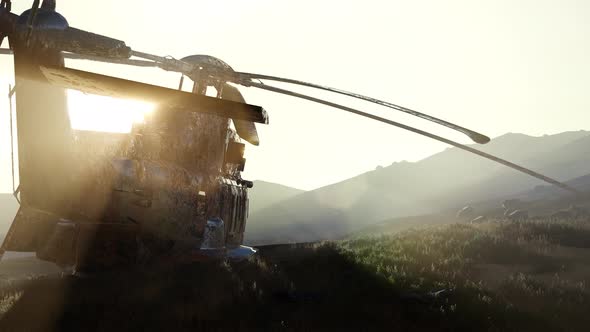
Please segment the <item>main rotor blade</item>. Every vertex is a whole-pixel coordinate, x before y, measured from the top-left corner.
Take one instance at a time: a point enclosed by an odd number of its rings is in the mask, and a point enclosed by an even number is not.
[[[563,183],[549,177],[503,159],[465,145],[428,132],[368,113],[349,107],[321,99],[291,91],[267,85],[248,81],[241,84],[281,94],[287,95],[321,104],[342,110],[365,117],[384,123],[404,129],[415,133],[450,145],[455,147],[501,164],[536,178],[570,192],[579,196],[579,191]]]
[[[159,63],[151,61],[141,60],[122,58],[113,58],[83,54],[63,52],[64,59],[83,60],[116,64],[129,65],[139,67],[151,67],[156,68],[160,67]],[[13,55],[13,50],[6,48],[0,48],[0,55]]]
[[[77,60],[84,60],[100,62],[115,64],[129,65],[139,67],[151,67],[155,68],[159,67],[157,62],[150,61],[121,58],[109,58],[98,56],[82,55],[75,53],[63,53],[64,58],[68,59]]]
[[[230,66],[230,70],[222,70],[228,75],[239,78],[242,84],[244,79],[256,79],[269,80],[309,87],[340,94],[370,102],[406,113],[444,126],[460,132],[466,135],[475,142],[481,144],[485,144],[489,142],[490,138],[482,134],[449,122],[417,111],[385,101],[335,88],[328,87],[312,83],[267,75],[241,72],[234,72]],[[131,51],[131,55],[151,60],[151,61],[124,59],[118,59],[84,56],[73,54],[65,54],[65,58],[76,59],[81,59],[131,65],[145,67],[159,67],[165,70],[179,71],[185,74],[189,74],[193,68],[191,65],[183,61],[158,56],[142,52],[135,51]],[[220,69],[225,66],[215,65]],[[202,56],[206,59],[213,57]]]
[[[481,144],[485,144],[489,142],[490,138],[484,135],[463,127],[429,115],[401,106],[389,102],[339,89],[302,81],[279,77],[260,74],[239,72],[232,73],[243,79],[257,79],[268,80],[292,84],[319,89],[363,100],[403,112],[444,126],[460,132],[466,135],[475,142]]]
[[[420,112],[385,101],[335,88],[328,87],[312,83],[273,76],[253,73],[235,72],[224,62],[216,58],[209,56],[201,55],[201,66],[205,68],[212,67],[214,70],[210,75],[216,78],[235,82],[247,86],[244,81],[255,79],[269,80],[309,87],[340,94],[370,102],[406,113],[444,126],[460,132],[466,135],[475,142],[481,144],[485,144],[489,142],[490,138],[482,134],[449,122]],[[193,68],[187,66],[185,62],[173,59],[170,59],[142,52],[132,51],[132,55],[160,63],[160,67],[166,70],[179,70],[188,76]]]

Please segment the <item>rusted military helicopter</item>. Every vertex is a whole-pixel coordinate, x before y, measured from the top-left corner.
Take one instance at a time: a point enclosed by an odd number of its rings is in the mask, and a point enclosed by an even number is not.
[[[268,114],[260,107],[246,104],[236,85],[261,89],[308,100],[379,121],[437,140],[500,163],[570,191],[575,190],[559,182],[512,163],[442,137],[349,107],[262,83],[267,80],[315,88],[361,99],[416,116],[464,133],[477,143],[486,144],[489,137],[434,117],[383,101],[336,89],[284,78],[234,71],[228,64],[212,56],[194,55],[179,60],[134,51],[122,41],[70,27],[64,17],[55,11],[55,1],[34,1],[32,8],[19,15],[12,13],[10,0],[2,0],[0,7],[0,39],[8,38],[11,48],[3,53],[14,53],[16,86],[11,95],[15,93],[18,140],[19,186],[15,193],[21,205],[2,246],[2,251],[36,252],[39,258],[81,270],[100,269],[162,259],[180,260],[249,254],[255,251],[242,245],[248,210],[248,190],[253,183],[240,177],[245,165],[243,140],[257,146],[259,141],[255,123],[268,124]],[[64,89],[75,89],[86,93],[150,101],[157,105],[157,110],[129,134],[78,132],[70,128]],[[64,64],[64,58],[91,60],[139,66],[151,66],[182,73],[180,88],[176,90],[68,68]],[[181,91],[185,76],[193,81],[192,93]],[[216,98],[204,95],[208,87],[214,87],[217,92]]]

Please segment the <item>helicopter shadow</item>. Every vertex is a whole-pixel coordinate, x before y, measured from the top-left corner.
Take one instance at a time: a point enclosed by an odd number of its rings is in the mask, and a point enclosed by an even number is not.
[[[255,328],[301,330],[342,327],[348,329],[363,330],[388,329],[437,330],[442,322],[434,309],[435,303],[422,302],[419,298],[409,298],[394,288],[390,282],[352,261],[332,245],[305,244],[301,245],[282,245],[262,247],[257,258],[239,262],[218,261],[163,267],[147,267],[80,277],[65,276],[60,278],[44,277],[28,280],[13,288],[3,290],[4,305],[9,307],[0,319],[0,331],[24,330],[48,331],[179,330],[193,329],[206,330],[250,330]]]

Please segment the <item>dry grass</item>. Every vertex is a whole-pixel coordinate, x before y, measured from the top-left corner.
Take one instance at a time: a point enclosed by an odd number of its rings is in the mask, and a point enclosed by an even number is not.
[[[517,311],[544,324],[543,330],[569,330],[586,331],[590,325],[590,295],[585,287],[590,280],[590,224],[579,221],[559,221],[537,220],[528,222],[492,222],[478,225],[456,224],[419,230],[412,230],[395,235],[353,239],[339,243],[355,260],[387,279],[399,289],[414,289],[423,293],[438,289],[453,289],[453,293],[466,295],[448,302],[440,309],[447,313],[457,313],[456,320],[465,317],[471,321],[485,312],[499,314],[504,311],[508,315]]]
[[[540,221],[532,223],[490,223],[479,225],[459,224],[408,231],[397,235],[358,238],[344,241],[300,246],[280,246],[263,248],[258,259],[239,263],[217,262],[161,268],[147,268],[82,278],[39,278],[0,290],[0,330],[70,330],[74,331],[151,330],[248,330],[252,329],[293,330],[341,329],[364,330],[477,331],[586,331],[590,323],[590,295],[585,287],[589,275],[583,273],[572,274],[590,263],[585,256],[590,231],[585,223]]]

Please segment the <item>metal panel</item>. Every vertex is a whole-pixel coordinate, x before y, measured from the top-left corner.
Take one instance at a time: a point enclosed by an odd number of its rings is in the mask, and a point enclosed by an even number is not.
[[[214,114],[222,117],[268,124],[267,112],[261,107],[195,94],[114,77],[77,70],[69,68],[49,67],[42,66],[41,70],[49,82],[64,88],[73,89],[92,94],[102,95],[119,98],[141,100],[165,106],[163,110],[178,110],[193,112]]]

